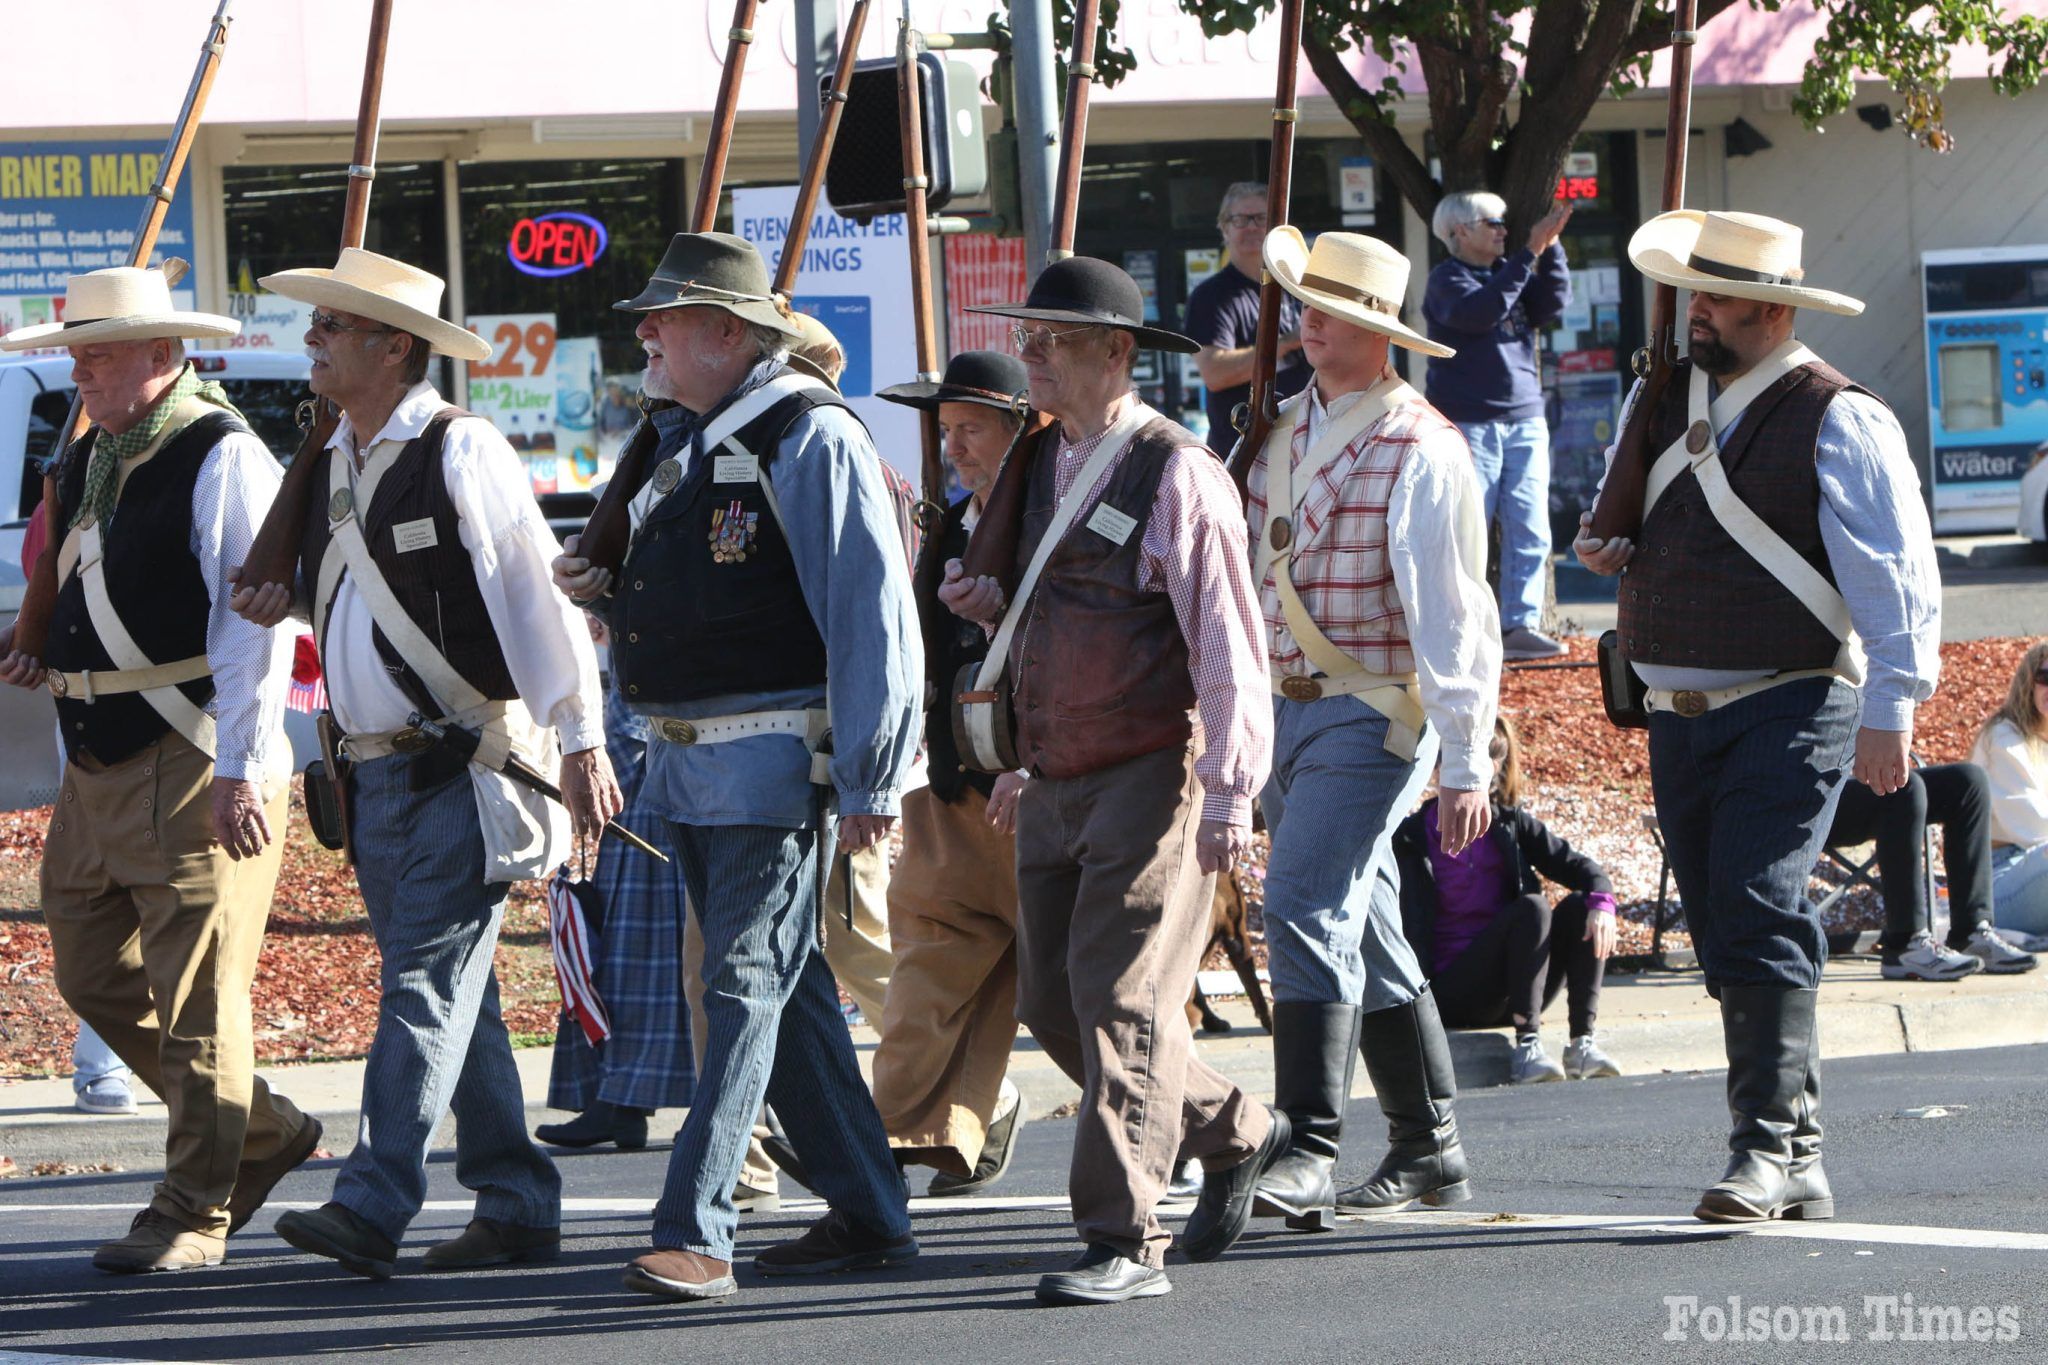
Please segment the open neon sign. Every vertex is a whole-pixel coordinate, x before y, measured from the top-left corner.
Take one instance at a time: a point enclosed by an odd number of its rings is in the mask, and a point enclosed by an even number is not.
[[[528,275],[544,278],[563,277],[591,267],[605,253],[609,235],[599,219],[574,211],[559,211],[519,220],[512,228],[506,254],[515,268]]]

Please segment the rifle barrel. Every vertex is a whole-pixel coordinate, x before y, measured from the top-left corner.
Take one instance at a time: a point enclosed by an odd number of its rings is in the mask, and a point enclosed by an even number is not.
[[[372,181],[374,177],[381,116],[381,94],[388,49],[393,0],[374,0],[368,37],[363,79],[343,218],[342,247],[360,248],[365,238]]]
[[[871,0],[856,0],[841,32],[832,87],[822,102],[819,122],[806,160],[787,235],[772,289],[787,300],[795,287],[811,222],[816,212],[831,154],[834,148]],[[799,99],[807,98],[807,92],[798,91]]]
[[[690,230],[700,233],[714,230],[737,111],[737,102],[757,12],[757,0],[736,0],[733,22],[728,35],[728,47],[714,107],[714,114]]]
[[[901,152],[906,188],[906,222],[912,290],[912,309],[918,379],[939,379],[938,345],[932,297],[931,256],[927,208],[927,181],[924,157],[924,131],[917,35],[909,20],[907,0],[898,49],[898,88]],[[944,472],[936,416],[928,412],[920,414],[920,493],[925,504],[944,507]]]
[[[1074,42],[1063,121],[1052,238],[1047,254],[1049,261],[1072,256],[1085,151],[1090,90],[1096,74],[1094,58],[1099,20],[1099,0],[1077,0],[1074,28]]]

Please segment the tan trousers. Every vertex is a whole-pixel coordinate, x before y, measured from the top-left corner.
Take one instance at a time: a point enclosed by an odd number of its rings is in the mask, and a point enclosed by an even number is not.
[[[885,918],[889,884],[888,848],[882,842],[849,858],[854,872],[854,918],[850,931],[845,920],[846,895],[842,861],[836,857],[825,897],[826,938],[824,956],[835,977],[872,1024],[882,1020],[891,964],[889,929]],[[686,914],[684,942],[685,989],[690,1013],[693,1054],[700,1069],[709,1029],[703,1006],[704,940],[695,914]],[[777,1169],[764,1152],[761,1140],[769,1134],[764,1123],[756,1123],[739,1181],[750,1188],[772,1190],[778,1187]]]
[[[271,1092],[254,1070],[250,993],[286,833],[287,793],[282,786],[265,808],[273,839],[260,857],[236,862],[213,842],[210,822],[212,762],[181,736],[171,733],[111,768],[90,761],[68,764],[44,849],[40,889],[61,995],[169,1108],[165,1174],[151,1206],[192,1230],[224,1235],[239,1164],[271,1159],[298,1133],[305,1119],[289,1100]]]
[[[874,1098],[893,1146],[942,1171],[967,1177],[979,1159],[1017,1034],[1017,913],[1015,840],[989,825],[986,798],[971,786],[950,804],[921,789],[903,796],[903,847],[889,886],[889,932],[896,956],[873,1067]]]
[[[1079,1236],[1158,1268],[1170,1241],[1153,1213],[1179,1153],[1225,1169],[1255,1151],[1269,1133],[1271,1114],[1194,1054],[1185,1008],[1209,934],[1213,881],[1195,862],[1200,796],[1188,752],[1168,748],[1080,778],[1032,780],[1020,799],[1017,840],[1019,1016],[1046,1052],[1083,1091],[1070,1170],[1070,1199]]]

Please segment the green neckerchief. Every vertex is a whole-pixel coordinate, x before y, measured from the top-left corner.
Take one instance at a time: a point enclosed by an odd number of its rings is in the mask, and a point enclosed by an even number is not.
[[[156,443],[186,399],[195,398],[223,409],[240,419],[241,415],[217,382],[200,380],[189,362],[138,424],[117,436],[102,430],[96,436],[80,502],[69,524],[74,527],[88,520],[106,521],[113,514],[118,488],[117,471],[122,463],[139,455]]]

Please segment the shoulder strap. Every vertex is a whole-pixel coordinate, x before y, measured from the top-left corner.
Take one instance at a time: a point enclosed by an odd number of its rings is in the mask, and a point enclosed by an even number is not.
[[[1009,644],[1021,622],[1038,579],[1053,550],[1070,529],[1090,491],[1117,454],[1134,438],[1139,428],[1154,415],[1144,404],[1134,402],[1122,418],[1106,433],[1058,505],[1017,588],[1016,596],[999,627],[977,679],[976,690],[993,690],[1005,670]]]
[[[1688,398],[1688,430],[1702,418],[1708,423],[1708,438],[1704,450],[1718,448],[1718,433],[1739,417],[1763,392],[1795,369],[1819,360],[1816,354],[1792,337],[1709,403],[1706,398],[1710,378],[1699,365],[1691,365]],[[1645,516],[1680,473],[1704,455],[1688,448],[1687,433],[1682,433],[1654,462],[1646,480],[1644,512]]]
[[[706,458],[716,458],[715,452],[721,447],[731,445],[744,457],[754,454],[732,440],[740,431],[784,400],[815,388],[837,400],[837,393],[819,379],[791,370],[774,377],[736,400],[708,422],[700,435]],[[657,491],[651,478],[635,495],[628,508],[635,530],[655,506],[682,485],[680,480],[665,491]],[[766,492],[771,512],[779,526],[782,522],[779,505],[766,478],[759,481]],[[759,462],[756,457],[755,466],[758,478]]]
[[[79,542],[78,566],[89,616],[101,643],[118,669],[147,670],[156,666],[135,642],[112,603],[105,581],[101,527],[97,521],[84,523],[73,531]],[[162,718],[211,760],[216,755],[215,720],[174,685],[146,688],[141,694]]]
[[[1254,584],[1261,584],[1279,549],[1272,544],[1271,526],[1276,515],[1288,521],[1290,548],[1300,529],[1294,525],[1298,504],[1297,481],[1304,490],[1320,473],[1345,452],[1360,435],[1394,407],[1420,395],[1399,378],[1380,381],[1340,417],[1330,420],[1304,457],[1300,471],[1295,470],[1292,458],[1293,433],[1299,422],[1306,419],[1308,391],[1299,396],[1294,423],[1276,424],[1267,444],[1267,531],[1255,549]]]

